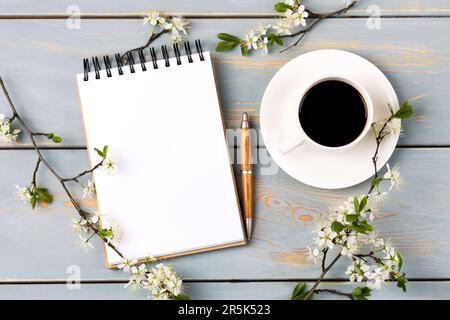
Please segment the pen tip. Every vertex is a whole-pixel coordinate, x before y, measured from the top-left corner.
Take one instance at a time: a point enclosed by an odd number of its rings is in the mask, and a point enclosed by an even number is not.
[[[250,240],[251,239],[252,231],[252,219],[250,218],[246,218],[246,226],[247,236],[247,240]]]
[[[241,127],[241,128],[246,129],[244,128],[249,128],[248,114],[245,111],[243,114],[242,112]]]

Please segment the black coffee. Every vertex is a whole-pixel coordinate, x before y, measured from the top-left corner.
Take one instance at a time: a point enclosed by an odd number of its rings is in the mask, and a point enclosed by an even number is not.
[[[355,140],[361,133],[366,125],[367,117],[367,110],[363,99],[357,89],[350,85],[344,82],[336,80],[329,80],[318,83],[314,86],[306,93],[301,104],[299,112],[299,119],[302,127],[307,136],[317,143],[329,147],[338,147],[346,145]]]

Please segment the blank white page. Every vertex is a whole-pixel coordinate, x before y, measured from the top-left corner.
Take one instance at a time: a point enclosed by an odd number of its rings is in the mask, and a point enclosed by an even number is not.
[[[118,248],[128,258],[142,259],[148,255],[164,257],[241,244],[245,243],[239,205],[225,137],[223,124],[209,51],[204,52],[205,61],[200,61],[198,53],[192,55],[194,62],[189,64],[186,56],[181,56],[182,64],[178,66],[175,58],[170,58],[170,67],[165,67],[164,60],[158,60],[159,69],[154,69],[152,63],[146,63],[147,71],[142,71],[140,63],[134,65],[135,73],[130,72],[129,66],[123,66],[123,75],[119,75],[116,67],[111,69],[112,77],[108,78],[105,70],[100,70],[100,79],[95,79],[95,72],[90,72],[88,81],[83,81],[83,74],[78,74],[77,79],[91,164],[95,165],[100,159],[94,150],[108,144],[111,157],[117,161],[117,170],[111,175],[104,170],[95,170],[94,176],[100,213],[115,219],[120,223],[123,235]],[[114,265],[120,262],[119,256],[107,246],[108,265]]]

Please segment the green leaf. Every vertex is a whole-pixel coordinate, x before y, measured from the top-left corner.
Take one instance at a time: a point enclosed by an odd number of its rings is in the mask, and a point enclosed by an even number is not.
[[[105,158],[104,154],[103,153],[103,152],[96,148],[94,148],[94,149],[101,158]]]
[[[348,226],[348,228],[357,232],[361,233],[366,234],[369,232],[373,231],[373,227],[369,224],[368,224],[366,220],[362,220],[364,221],[353,222],[353,224]]]
[[[344,225],[343,225],[339,222],[338,221],[334,221],[331,226],[332,231],[337,232],[335,233],[340,233],[345,228]]]
[[[289,5],[283,2],[279,2],[274,5],[275,12],[276,11],[280,13],[284,13],[286,10],[291,9],[292,9],[292,6]]]
[[[364,196],[361,200],[359,207],[359,212],[362,212],[366,206],[367,204],[367,196]]]
[[[241,42],[241,39],[235,36],[225,33],[219,33],[218,36],[218,38],[225,41],[226,42],[232,42],[238,44]]]
[[[36,206],[37,198],[36,194],[34,193],[31,198],[30,203],[33,210],[34,210]]]
[[[367,287],[356,287],[352,293],[352,296],[357,300],[367,300],[367,299],[371,294],[371,289]]]
[[[54,135],[53,133],[48,133],[47,136],[48,139],[52,139]]]
[[[105,158],[106,158],[108,151],[108,145],[105,145],[103,148],[103,153]]]
[[[402,271],[401,270],[403,263],[403,259],[400,253],[398,251],[397,253],[397,257],[399,261],[398,266],[398,271]]]
[[[396,280],[397,280],[397,287],[402,289],[404,293],[405,291],[406,293],[406,284],[408,281],[404,272],[403,274],[399,275],[398,276]]]
[[[354,204],[354,209],[356,213],[359,213],[359,201],[357,195],[355,195],[354,198],[353,202]]]
[[[55,143],[60,143],[62,142],[62,138],[60,136],[52,135],[54,136],[50,139]]]
[[[100,149],[94,148],[94,149],[101,158],[105,159],[107,155],[108,149],[108,145],[106,145],[103,147],[103,151],[98,150]]]
[[[53,202],[53,197],[48,191],[48,189],[44,188],[36,188],[35,191],[35,195],[36,195],[38,200],[43,202],[49,204]]]
[[[373,180],[372,178],[371,185],[373,187],[374,187],[378,186],[381,180],[380,178],[374,178]]]
[[[113,233],[112,229],[110,228],[108,229],[101,229],[98,233],[98,234],[102,239],[112,237]]]
[[[221,41],[217,43],[216,47],[216,51],[219,52],[227,51],[231,50],[237,46],[239,44],[234,42]]]
[[[249,49],[248,48],[246,45],[241,45],[241,53],[243,56],[247,56],[248,54]]]
[[[369,232],[373,231],[373,229],[372,225],[371,225],[366,221],[368,220],[364,220],[360,222],[362,223],[361,224],[365,229],[365,230]]]
[[[282,38],[277,35],[273,33],[268,33],[267,36],[269,40],[269,44],[272,46],[275,43],[280,46],[284,45],[283,44]]]
[[[351,222],[351,223],[354,222],[358,221],[359,215],[355,214],[347,214],[345,217],[346,221]]]
[[[291,296],[291,300],[298,300],[297,298],[304,292],[305,288],[305,284],[302,282],[301,282],[297,284],[294,289]]]
[[[180,295],[174,296],[174,295],[172,296],[173,300],[191,300],[191,298],[189,296],[185,295]]]
[[[304,292],[297,296],[293,299],[290,300],[305,300],[306,297],[309,293],[309,291],[304,291]]]
[[[405,119],[410,117],[413,113],[412,105],[410,105],[408,101],[405,101],[399,109],[399,110],[394,113],[393,116],[394,118]]]
[[[283,44],[283,42],[282,38],[276,35],[274,35],[274,39],[276,43],[280,46],[284,45]]]

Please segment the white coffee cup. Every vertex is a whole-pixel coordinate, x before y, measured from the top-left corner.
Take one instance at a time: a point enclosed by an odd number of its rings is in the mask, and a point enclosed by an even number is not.
[[[340,75],[327,75],[315,81],[300,94],[300,103],[298,104],[298,108],[291,109],[297,112],[291,116],[298,118],[300,109],[306,94],[311,88],[320,83],[325,81],[336,80],[349,84],[358,91],[365,105],[367,116],[365,125],[359,136],[351,142],[345,145],[337,147],[324,146],[314,141],[306,134],[301,125],[300,120],[297,121],[298,125],[294,132],[287,137],[281,140],[279,146],[279,151],[284,155],[300,147],[306,143],[321,149],[332,151],[342,151],[350,148],[363,139],[370,129],[373,121],[373,102],[366,89],[363,88],[360,84],[353,80]]]

